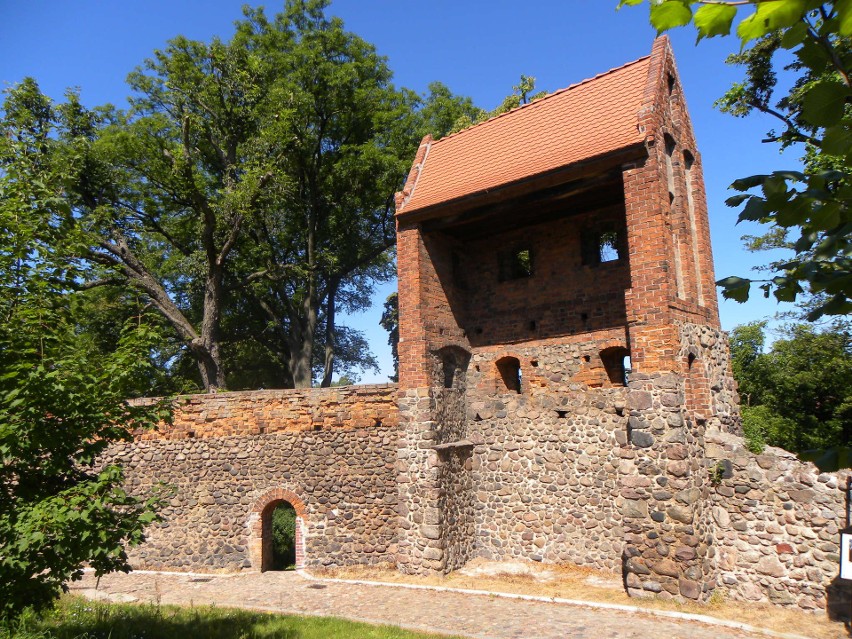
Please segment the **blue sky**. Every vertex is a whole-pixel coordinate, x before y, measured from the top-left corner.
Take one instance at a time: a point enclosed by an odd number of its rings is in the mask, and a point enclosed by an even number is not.
[[[648,54],[654,37],[645,7],[615,11],[616,0],[431,0],[422,3],[405,0],[334,0],[329,12],[342,18],[347,28],[375,45],[394,71],[396,84],[424,93],[429,82],[440,79],[456,93],[471,96],[477,105],[493,109],[523,74],[536,76],[538,88],[553,91]],[[67,87],[78,87],[84,102],[91,106],[109,101],[122,107],[128,93],[124,80],[128,73],[175,34],[208,41],[214,34],[226,39],[233,33],[233,22],[241,17],[241,3],[222,0],[74,0],[31,0],[27,2],[0,1],[0,84],[5,87],[33,75],[47,94],[59,101]],[[730,38],[702,41],[696,48],[694,31],[690,27],[670,34],[704,166],[717,277],[745,273],[768,257],[744,252],[739,236],[760,231],[758,227],[735,226],[737,212],[724,206],[729,184],[738,177],[796,165],[795,152],[779,156],[777,147],[760,143],[766,132],[777,125],[767,116],[738,119],[714,110],[712,105],[741,74],[723,63],[726,56],[738,49],[738,42]],[[391,367],[385,332],[378,325],[382,301],[396,283],[378,289],[374,309],[351,319],[350,324],[366,331],[384,371],[378,375],[365,375],[361,381],[385,381]],[[772,315],[781,307],[758,296],[744,304],[721,300],[720,310],[723,328]],[[275,13],[282,4],[268,3],[268,13]]]

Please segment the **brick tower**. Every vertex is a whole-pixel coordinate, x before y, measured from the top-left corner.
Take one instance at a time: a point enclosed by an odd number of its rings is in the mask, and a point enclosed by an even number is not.
[[[397,195],[400,326],[400,412],[404,427],[399,453],[400,569],[409,572],[449,571],[476,557],[561,561],[623,571],[630,592],[660,592],[701,600],[713,589],[715,572],[712,531],[704,505],[709,481],[704,459],[704,429],[738,430],[738,416],[726,339],[720,330],[701,163],[669,43],[666,37],[656,39],[651,54],[441,140],[423,139],[403,191]]]

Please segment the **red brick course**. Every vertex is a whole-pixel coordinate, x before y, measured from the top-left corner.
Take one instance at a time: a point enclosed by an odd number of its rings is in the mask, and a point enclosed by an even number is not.
[[[136,439],[143,440],[207,438],[234,435],[258,435],[282,432],[328,430],[347,430],[363,428],[396,428],[399,424],[396,384],[323,388],[228,392],[182,396],[175,399],[175,408],[172,425],[161,424],[157,431],[135,432]]]

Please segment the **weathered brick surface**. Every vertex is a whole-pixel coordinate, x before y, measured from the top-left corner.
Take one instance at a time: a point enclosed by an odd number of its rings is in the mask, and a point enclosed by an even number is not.
[[[135,433],[138,440],[202,438],[236,435],[255,435],[297,431],[358,429],[372,427],[395,427],[399,424],[396,403],[397,385],[387,384],[327,388],[248,391],[181,396],[174,401],[176,410],[171,426],[161,425],[158,430]]]

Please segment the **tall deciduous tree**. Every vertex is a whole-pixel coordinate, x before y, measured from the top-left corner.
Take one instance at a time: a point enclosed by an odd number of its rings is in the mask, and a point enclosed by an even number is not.
[[[757,110],[777,118],[781,133],[770,132],[767,140],[802,149],[806,170],[777,171],[741,178],[732,187],[742,193],[727,200],[730,206],[744,206],[738,218],[768,224],[771,232],[765,241],[792,250],[791,257],[769,265],[769,277],[758,282],[766,295],[773,294],[781,301],[801,301],[801,296],[811,296],[808,318],[814,320],[824,315],[848,314],[852,309],[852,108],[852,47],[852,4],[846,1],[822,2],[811,0],[746,0],[742,1],[666,0],[650,2],[650,22],[660,32],[693,23],[700,38],[729,35],[741,10],[747,14],[736,26],[736,33],[745,50],[732,61],[746,65],[746,80],[734,86],[721,101],[722,109],[741,116]],[[798,76],[793,88],[776,102],[773,96],[778,50],[788,50],[796,59],[790,70]],[[753,280],[741,277],[728,277],[720,281],[725,296],[740,301],[747,300]],[[619,6],[641,4],[641,0],[622,0]]]
[[[330,386],[337,352],[346,338],[337,326],[338,311],[359,309],[367,302],[372,283],[392,277],[391,248],[396,240],[391,197],[403,178],[414,143],[411,133],[412,104],[391,83],[391,71],[371,45],[343,29],[341,21],[324,17],[325,2],[293,3],[273,22],[268,22],[260,11],[252,12],[245,27],[255,39],[276,52],[269,57],[282,76],[280,88],[290,112],[280,135],[269,139],[270,149],[283,158],[279,169],[289,188],[274,200],[267,200],[250,225],[242,256],[246,286],[261,312],[267,329],[260,334],[285,365],[295,387],[310,386],[317,362],[322,386]]]

